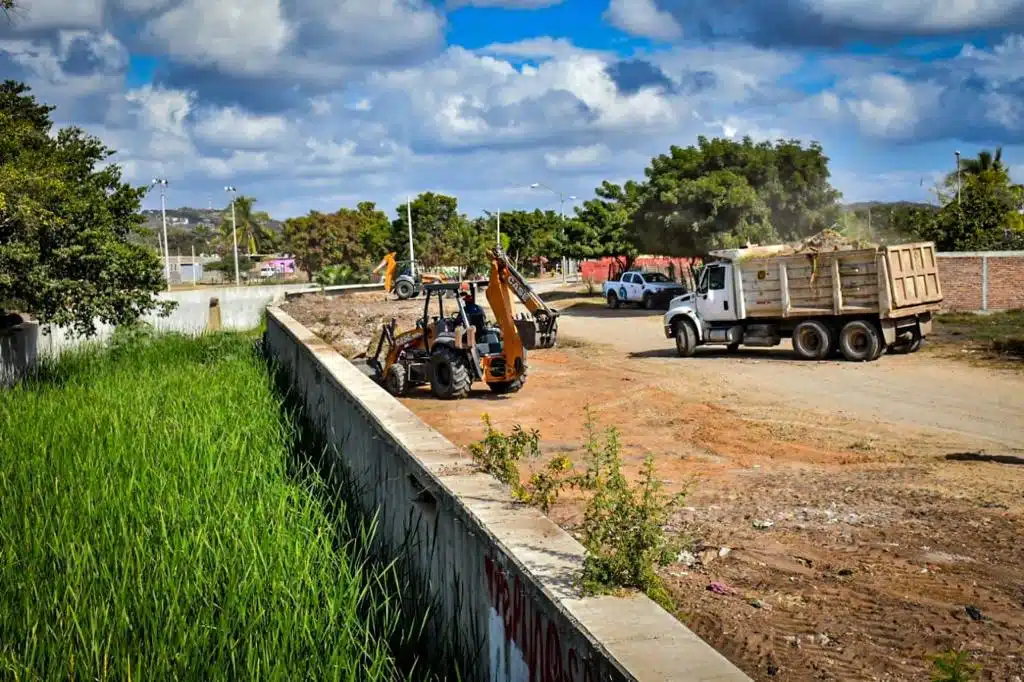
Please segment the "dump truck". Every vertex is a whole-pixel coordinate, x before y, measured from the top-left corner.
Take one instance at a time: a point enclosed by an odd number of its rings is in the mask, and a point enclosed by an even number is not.
[[[675,341],[679,357],[693,356],[697,346],[717,344],[735,350],[742,346],[777,347],[783,338],[790,338],[796,355],[808,360],[821,360],[840,354],[849,361],[875,361],[883,352],[903,353],[916,352],[931,330],[932,318],[943,299],[934,242],[922,242],[885,246],[848,243],[821,235],[802,243],[711,251],[695,291],[673,299],[664,318],[664,334]]]

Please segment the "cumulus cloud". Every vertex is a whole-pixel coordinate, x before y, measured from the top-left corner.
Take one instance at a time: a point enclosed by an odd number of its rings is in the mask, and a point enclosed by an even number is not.
[[[896,42],[909,36],[938,36],[987,30],[1024,29],[1024,0],[894,0],[874,6],[868,11],[862,0],[735,0],[729,3],[708,3],[701,0],[612,0],[605,19],[632,35],[666,40],[680,37],[685,34],[709,37],[744,37],[764,45],[839,45],[861,40]]]

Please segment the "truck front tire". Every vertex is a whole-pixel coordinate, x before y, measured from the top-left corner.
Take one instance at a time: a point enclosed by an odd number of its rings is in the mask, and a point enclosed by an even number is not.
[[[673,322],[673,326],[675,334],[677,353],[679,357],[692,357],[695,353],[697,342],[696,332],[694,327],[690,322],[685,319],[680,319]]]
[[[884,346],[881,335],[877,327],[869,321],[863,320],[854,320],[846,324],[840,332],[839,343],[843,356],[850,362],[863,362],[876,360],[882,353]]]
[[[826,360],[833,349],[833,339],[831,331],[822,323],[816,320],[806,320],[797,325],[792,334],[792,344],[795,351],[800,358],[807,360]]]

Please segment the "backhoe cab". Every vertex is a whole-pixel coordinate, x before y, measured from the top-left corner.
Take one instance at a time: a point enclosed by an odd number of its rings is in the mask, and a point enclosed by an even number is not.
[[[442,399],[459,399],[467,397],[474,382],[483,380],[493,392],[503,394],[521,390],[526,378],[526,352],[513,319],[507,289],[502,286],[487,286],[487,295],[490,306],[496,317],[497,325],[488,323],[482,310],[475,303],[477,288],[482,282],[424,284],[426,296],[423,315],[414,329],[396,334],[394,319],[383,327],[374,356],[366,361],[375,373],[375,378],[394,396],[404,396],[413,386],[429,385],[433,396]],[[445,301],[454,301],[455,311],[445,312]]]

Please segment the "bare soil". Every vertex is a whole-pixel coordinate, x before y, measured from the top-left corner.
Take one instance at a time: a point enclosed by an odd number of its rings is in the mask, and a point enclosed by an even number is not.
[[[646,452],[656,454],[659,473],[674,488],[690,486],[689,506],[677,523],[693,540],[696,559],[671,566],[664,571],[682,620],[756,680],[927,680],[931,655],[953,648],[965,647],[985,669],[981,679],[1007,681],[1024,674],[1024,455],[1024,372],[957,362],[924,352],[866,364],[797,362],[787,348],[734,353],[701,349],[695,358],[679,359],[661,329],[661,315],[625,309],[616,311],[561,300],[560,348],[530,353],[528,383],[518,395],[495,397],[483,387],[459,403],[437,401],[420,392],[402,401],[451,440],[465,446],[483,436],[482,415],[487,412],[496,428],[507,430],[516,424],[540,430],[545,456],[564,454],[580,463],[586,405],[592,408],[600,424],[619,429],[628,473],[637,472]],[[289,314],[350,350],[369,341],[371,324],[411,305],[349,299],[304,299],[286,305]],[[571,531],[581,520],[581,499],[567,494],[552,508],[551,517]],[[706,589],[715,580],[732,590],[723,596]],[[422,310],[413,303],[412,320]]]

